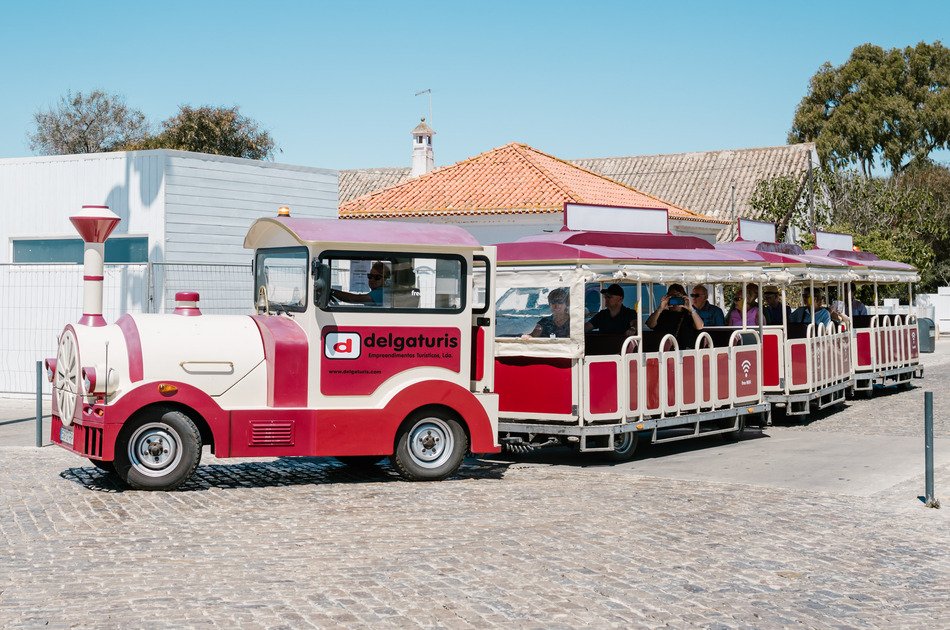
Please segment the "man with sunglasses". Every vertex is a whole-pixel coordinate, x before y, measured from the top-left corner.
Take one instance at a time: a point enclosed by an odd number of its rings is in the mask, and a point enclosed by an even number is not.
[[[704,285],[700,284],[694,287],[690,295],[695,310],[703,321],[704,326],[723,326],[725,322],[725,317],[722,309],[708,302],[708,290]]]
[[[371,269],[367,274],[367,282],[370,289],[369,293],[353,293],[335,289],[331,291],[331,296],[344,302],[366,304],[370,306],[378,306],[382,305],[384,301],[385,291],[388,286],[391,273],[389,266],[380,261],[375,261],[372,265]]]

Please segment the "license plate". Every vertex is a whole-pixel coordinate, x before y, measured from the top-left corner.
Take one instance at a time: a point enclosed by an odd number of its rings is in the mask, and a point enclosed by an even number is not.
[[[71,446],[73,445],[74,437],[74,432],[73,428],[69,427],[61,427],[60,432],[60,439],[62,443]]]

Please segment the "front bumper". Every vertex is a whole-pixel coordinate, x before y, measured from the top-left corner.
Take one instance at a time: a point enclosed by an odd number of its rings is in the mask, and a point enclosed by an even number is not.
[[[107,423],[105,419],[105,405],[80,405],[71,425],[64,426],[55,403],[54,397],[50,439],[55,444],[85,458],[107,461],[114,460],[114,447],[121,424]]]

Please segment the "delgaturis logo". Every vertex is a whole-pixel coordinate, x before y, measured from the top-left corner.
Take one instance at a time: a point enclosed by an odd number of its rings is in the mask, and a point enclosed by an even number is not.
[[[324,351],[327,359],[355,359],[359,357],[361,353],[361,336],[357,333],[333,332],[325,335]]]

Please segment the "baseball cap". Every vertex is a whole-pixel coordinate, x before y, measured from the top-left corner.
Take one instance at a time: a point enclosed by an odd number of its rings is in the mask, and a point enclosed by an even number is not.
[[[612,295],[617,296],[624,297],[624,291],[622,287],[618,284],[615,283],[610,285],[606,288],[601,290],[600,293],[606,295]]]

